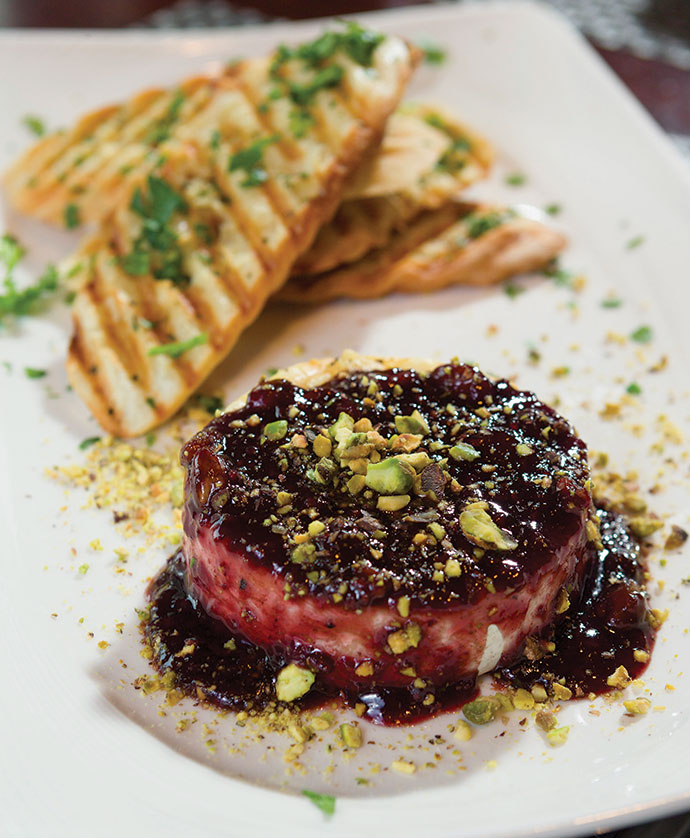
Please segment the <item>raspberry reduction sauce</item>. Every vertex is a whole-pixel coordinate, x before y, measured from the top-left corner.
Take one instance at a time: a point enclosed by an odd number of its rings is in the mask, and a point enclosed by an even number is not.
[[[474,695],[479,648],[471,665],[462,660],[463,649],[484,639],[489,621],[497,623],[507,639],[497,678],[513,686],[550,685],[555,678],[579,696],[607,690],[606,678],[621,664],[634,678],[645,666],[633,653],[648,652],[653,642],[638,548],[620,518],[601,511],[601,537],[594,522],[586,449],[567,421],[533,395],[460,364],[448,364],[426,375],[406,370],[346,374],[308,391],[280,379],[254,387],[243,407],[217,417],[182,449],[182,464],[187,468],[184,552],[173,557],[150,588],[151,612],[144,629],[160,671],[174,670],[177,686],[226,708],[259,710],[276,703],[274,685],[279,669],[294,660],[317,674],[315,686],[299,703],[312,706],[340,694],[348,703],[365,705],[365,716],[374,723],[407,724],[461,705]],[[395,455],[398,435],[415,413],[424,420],[414,450],[426,457],[402,508],[382,509],[376,491],[351,490],[352,468],[337,452],[333,427],[343,415],[369,425],[377,462]],[[489,511],[496,543],[484,544],[459,524],[466,510],[479,507]],[[421,641],[397,651],[391,635],[407,631],[414,617]],[[337,642],[341,632],[350,640],[361,637],[360,654],[342,656]],[[369,631],[368,621],[390,611],[388,634]],[[298,619],[288,625],[288,613],[318,617],[302,638]],[[434,630],[447,640],[434,646]],[[325,644],[314,641],[319,629]]]

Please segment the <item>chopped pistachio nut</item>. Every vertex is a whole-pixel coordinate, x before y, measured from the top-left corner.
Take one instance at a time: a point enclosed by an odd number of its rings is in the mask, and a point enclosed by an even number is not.
[[[461,461],[462,460],[471,462],[479,458],[480,452],[471,445],[464,443],[460,443],[450,448],[448,453],[451,458],[457,461]]]
[[[281,419],[267,424],[264,428],[264,434],[266,438],[272,441],[277,441],[284,438],[287,433],[288,424],[286,420]]]
[[[460,562],[456,559],[449,558],[446,562],[444,569],[444,573],[446,577],[450,578],[454,578],[460,576],[462,572],[462,568]]]
[[[314,520],[308,524],[308,533],[310,537],[316,537],[326,530],[326,525],[322,522],[318,520]]]
[[[531,689],[531,693],[533,697],[536,702],[542,703],[547,701],[548,695],[546,691],[543,686],[539,684],[535,684]]]
[[[352,417],[341,411],[337,420],[327,431],[332,439],[337,439],[336,433],[344,428],[352,433],[354,426],[354,421]]]
[[[568,610],[570,606],[570,601],[568,593],[565,588],[561,588],[558,594],[555,605],[555,614],[561,614]]]
[[[532,694],[528,691],[522,688],[518,688],[513,697],[513,703],[515,708],[519,710],[528,710],[533,708],[535,704],[535,700]]]
[[[317,484],[324,485],[329,485],[337,473],[338,468],[332,460],[324,457],[320,459],[315,468],[307,470],[307,477]]]
[[[570,726],[563,726],[561,727],[553,728],[547,732],[547,740],[552,747],[562,746],[567,740],[570,729]]]
[[[465,720],[458,720],[453,733],[454,738],[458,741],[464,742],[468,741],[472,738],[473,734],[471,727]]]
[[[406,495],[379,496],[377,503],[377,508],[382,511],[389,512],[394,512],[404,508],[410,501],[410,495],[404,494]]]
[[[276,681],[276,693],[278,700],[286,702],[291,702],[305,695],[311,688],[315,680],[315,675],[310,671],[294,664],[287,664],[278,674]]]
[[[446,531],[444,527],[436,522],[433,522],[428,525],[428,529],[437,540],[437,541],[441,541],[446,535]]]
[[[368,677],[374,675],[374,668],[372,662],[366,661],[355,668],[355,674],[361,677]]]
[[[679,549],[685,543],[688,538],[688,533],[680,527],[676,525],[672,525],[671,531],[664,544],[664,550],[669,551]]]
[[[462,711],[468,721],[476,725],[483,725],[492,721],[500,711],[501,706],[498,700],[493,696],[479,698],[463,706]]]
[[[416,408],[409,416],[400,415],[396,416],[394,421],[396,429],[400,434],[420,434],[423,436],[429,434],[429,426],[425,419]]]
[[[475,503],[467,506],[460,515],[459,522],[465,536],[473,543],[486,549],[497,549],[503,551],[511,551],[517,548],[517,542],[505,531],[500,529],[491,518],[481,503]]]
[[[516,447],[516,451],[519,456],[528,456],[533,453],[533,449],[528,445],[524,443],[519,443]]]
[[[282,507],[288,505],[292,502],[293,498],[293,494],[283,491],[279,491],[276,496],[276,500],[278,507]]]
[[[552,685],[552,689],[554,698],[559,701],[569,701],[572,697],[572,691],[568,688],[562,685],[555,681]]]
[[[412,623],[405,628],[398,630],[388,635],[388,644],[392,652],[397,655],[402,654],[412,647],[418,647],[421,637],[421,629],[417,624]]]
[[[316,456],[320,457],[329,457],[332,449],[332,443],[330,439],[322,435],[317,435],[311,445]]]
[[[367,468],[365,482],[368,487],[383,495],[404,495],[412,488],[414,481],[414,468],[398,457],[391,457],[376,463],[370,463]]]
[[[356,495],[364,489],[366,485],[365,477],[359,474],[355,474],[347,481],[346,485],[348,490],[351,494]]]
[[[397,601],[396,605],[398,612],[403,618],[408,618],[410,611],[410,600],[408,596],[401,596]]]
[[[390,445],[390,449],[394,451],[402,451],[406,453],[412,453],[421,443],[423,438],[421,434],[417,434],[403,433],[392,438]]]
[[[292,550],[291,557],[292,561],[299,564],[304,564],[313,562],[316,551],[316,547],[310,543],[301,543]]]
[[[649,661],[651,655],[646,651],[637,649],[633,651],[633,656],[635,661],[645,663]]]
[[[619,666],[607,679],[607,685],[619,689],[624,689],[631,683],[631,679],[627,669],[623,666]]]
[[[655,532],[663,527],[663,522],[659,520],[646,516],[634,516],[628,520],[628,525],[633,535],[639,538],[645,538],[651,535]]]
[[[651,702],[649,699],[642,697],[638,697],[638,698],[627,700],[623,702],[626,712],[631,715],[643,715],[647,713],[651,706]]]
[[[345,723],[340,725],[340,732],[343,742],[347,748],[357,749],[362,746],[363,742],[362,732],[357,723]]]
[[[392,769],[397,772],[407,775],[413,775],[416,771],[416,766],[414,763],[401,759],[393,761],[391,765]]]

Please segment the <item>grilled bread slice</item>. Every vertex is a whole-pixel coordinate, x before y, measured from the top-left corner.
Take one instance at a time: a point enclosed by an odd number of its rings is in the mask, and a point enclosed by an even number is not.
[[[379,36],[351,25],[328,43],[325,36],[295,50],[280,49],[272,57],[244,61],[231,76],[219,80],[217,93],[167,143],[158,167],[139,184],[131,199],[118,208],[73,260],[81,269],[83,284],[74,303],[74,332],[67,363],[69,379],[105,429],[122,437],[143,433],[172,415],[230,350],[245,327],[255,319],[269,296],[284,283],[295,260],[310,245],[320,226],[332,216],[348,179],[370,147],[380,140],[387,117],[396,106],[418,58],[417,52],[398,38]]]
[[[438,209],[424,213],[393,238],[389,244],[372,252],[358,262],[317,276],[293,277],[277,295],[280,300],[303,303],[319,303],[342,297],[362,299],[376,298],[392,292],[415,293],[435,291],[453,284],[488,285],[518,274],[535,270],[550,262],[566,245],[564,236],[539,222],[519,216],[509,210],[459,203],[452,203]]]
[[[409,221],[424,210],[438,207],[455,197],[461,190],[487,175],[493,161],[493,149],[484,138],[438,107],[426,104],[403,104],[390,118],[381,145],[358,170],[332,222],[323,227],[312,247],[298,261],[293,272],[300,275],[322,273],[344,264],[357,261],[372,249],[385,245],[394,232],[402,230]]]
[[[110,212],[142,176],[153,168],[161,150],[178,124],[191,118],[203,108],[216,91],[219,80],[201,76],[185,80],[176,90],[152,89],[139,93],[124,104],[101,108],[83,117],[69,130],[48,135],[33,146],[13,164],[4,176],[6,194],[13,207],[20,212],[59,226],[75,227],[80,224],[97,222]]]

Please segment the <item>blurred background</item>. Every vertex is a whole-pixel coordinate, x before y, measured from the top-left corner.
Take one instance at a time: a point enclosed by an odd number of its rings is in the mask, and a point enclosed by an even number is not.
[[[586,36],[604,59],[673,139],[690,160],[690,0],[541,0],[565,14]],[[412,5],[429,5],[433,0],[415,4],[407,0],[216,0],[70,0],[66,2],[51,0],[0,0],[0,27],[77,28],[177,28],[238,26],[280,19],[300,19],[353,13]]]

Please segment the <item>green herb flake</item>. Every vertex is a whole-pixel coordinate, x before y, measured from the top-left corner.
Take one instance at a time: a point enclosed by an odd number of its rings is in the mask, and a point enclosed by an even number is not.
[[[603,300],[600,304],[602,308],[609,309],[615,309],[621,307],[623,304],[623,300],[619,298],[610,297]]]
[[[303,788],[302,794],[309,799],[323,812],[327,815],[333,815],[335,811],[335,805],[336,801],[335,797],[331,795],[314,792]]]
[[[288,117],[290,130],[295,138],[300,139],[304,137],[314,124],[314,118],[309,111],[303,108],[293,108],[289,113]]]
[[[0,262],[4,265],[7,278],[11,274],[16,266],[21,260],[25,254],[25,250],[16,237],[10,234],[4,234],[0,239]]]
[[[37,379],[45,377],[47,375],[47,371],[43,369],[29,367],[25,367],[24,370],[26,376],[31,379]]]
[[[559,215],[562,211],[562,205],[555,203],[545,205],[544,210],[547,214],[551,216],[555,216]]]
[[[211,133],[209,142],[209,146],[214,150],[218,150],[220,146],[221,138],[221,134],[219,130],[215,129]]]
[[[467,236],[471,239],[476,239],[493,229],[503,224],[506,219],[506,214],[493,211],[482,215],[471,214],[465,220],[467,227]]]
[[[447,54],[446,50],[437,44],[431,41],[423,41],[421,42],[417,42],[417,46],[422,50],[424,62],[432,66],[441,66],[447,61]]]
[[[64,224],[67,229],[74,229],[80,226],[81,222],[79,209],[77,205],[73,203],[65,205],[64,212]]]
[[[175,359],[179,357],[186,352],[195,347],[208,343],[208,333],[201,333],[187,340],[158,345],[149,349],[147,353],[148,356],[165,355]]]
[[[119,262],[124,271],[131,276],[143,276],[148,274],[150,270],[150,254],[144,251],[134,250],[120,257]]]
[[[630,336],[633,341],[643,344],[651,343],[653,336],[653,331],[651,327],[647,325],[639,326]]]
[[[561,267],[555,260],[542,271],[543,275],[554,280],[554,284],[561,287],[571,288],[575,274]]]
[[[641,387],[635,382],[631,382],[626,388],[626,392],[631,395],[641,395],[642,391]]]
[[[280,141],[280,135],[274,134],[255,141],[254,143],[247,147],[238,151],[231,156],[228,163],[228,171],[232,172],[239,171],[244,171],[246,175],[245,180],[240,184],[244,187],[258,186],[267,180],[267,174],[262,164],[264,149],[269,145]]]
[[[221,397],[202,394],[197,394],[196,399],[201,408],[213,416],[217,411],[222,410],[224,403]]]
[[[97,443],[101,441],[101,436],[95,436],[93,437],[85,438],[78,446],[80,450],[85,450]]]
[[[185,92],[177,90],[168,108],[162,117],[155,122],[144,139],[145,143],[153,147],[157,146],[169,138],[171,134],[171,129],[178,119],[181,108],[186,98]]]
[[[5,293],[0,294],[0,322],[6,316],[10,315],[19,316],[28,314],[33,312],[37,304],[45,295],[55,291],[58,286],[59,277],[55,266],[49,265],[36,283],[21,290],[17,288],[8,269],[4,282]]]
[[[156,440],[156,434],[152,432],[150,432],[146,434],[145,440],[147,447],[151,448],[154,444]]]
[[[516,187],[521,186],[525,184],[527,179],[523,173],[517,172],[508,174],[505,178],[505,183],[510,186]]]
[[[27,115],[22,119],[22,123],[35,137],[42,137],[45,135],[46,131],[45,123],[41,118],[34,115]]]
[[[631,250],[637,248],[645,242],[645,237],[642,235],[638,235],[629,240],[626,245],[626,249]]]
[[[507,282],[503,287],[504,293],[511,299],[513,299],[525,292],[526,289],[524,287],[513,282]]]
[[[78,573],[81,575],[85,575],[88,571],[90,567],[88,563],[83,563],[85,564],[80,565],[78,569]]]
[[[149,396],[145,400],[147,404],[150,408],[154,410],[156,409],[156,405],[155,401],[153,397]]]

